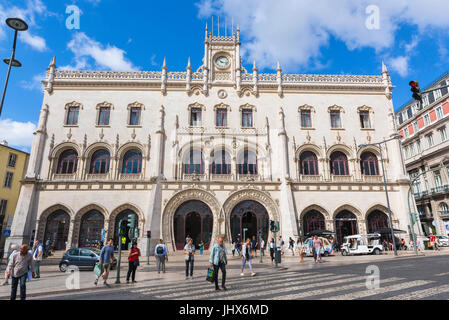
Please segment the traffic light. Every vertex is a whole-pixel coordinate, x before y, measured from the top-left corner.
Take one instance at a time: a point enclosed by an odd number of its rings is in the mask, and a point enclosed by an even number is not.
[[[275,231],[275,222],[272,220],[270,220],[270,231],[273,232]]]
[[[125,232],[124,228],[121,224],[119,227],[119,234],[120,236],[124,236],[124,232]]]
[[[412,226],[416,223],[418,219],[417,218],[417,214],[415,213],[411,213],[411,224]]]
[[[135,228],[134,231],[134,239],[138,239],[139,238],[140,230],[139,228]]]
[[[136,223],[135,215],[133,214],[129,214],[128,217],[128,221],[127,226],[131,229],[135,228],[135,221]]]
[[[147,231],[147,238],[151,238],[151,231]]]
[[[419,85],[420,84],[416,81],[410,81],[409,84],[413,93],[412,97],[416,100],[421,102],[422,104],[422,96],[421,91]]]
[[[280,228],[279,226],[279,222],[277,221],[275,221],[275,232],[279,232]]]

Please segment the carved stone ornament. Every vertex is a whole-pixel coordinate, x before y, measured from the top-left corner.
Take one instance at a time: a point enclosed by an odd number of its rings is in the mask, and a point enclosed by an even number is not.
[[[225,99],[228,95],[226,91],[222,89],[220,90],[219,90],[217,94],[220,99]]]
[[[70,127],[69,129],[69,133],[68,131],[67,136],[68,140],[70,140],[72,136],[71,129]]]

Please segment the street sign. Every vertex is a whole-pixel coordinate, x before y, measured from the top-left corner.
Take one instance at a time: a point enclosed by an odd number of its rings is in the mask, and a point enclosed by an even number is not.
[[[11,234],[11,230],[9,229],[4,229],[2,233],[3,237],[5,237],[5,238],[10,236]]]

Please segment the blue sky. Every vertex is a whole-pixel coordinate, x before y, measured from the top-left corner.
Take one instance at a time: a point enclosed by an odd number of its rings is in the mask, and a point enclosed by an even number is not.
[[[449,0],[398,0],[392,1],[370,0],[316,0],[312,2],[303,0],[199,0],[133,1],[133,5],[121,0],[0,0],[0,58],[9,57],[14,33],[4,23],[5,17],[16,16],[24,18],[31,28],[19,36],[16,56],[23,64],[23,68],[13,69],[0,122],[0,140],[6,139],[12,145],[22,149],[29,150],[42,101],[42,91],[39,81],[44,75],[51,58],[56,55],[57,68],[111,70],[159,70],[165,55],[169,71],[184,71],[190,55],[194,70],[200,66],[203,53],[204,27],[207,21],[211,30],[211,17],[214,16],[215,29],[219,15],[223,34],[225,18],[230,31],[231,20],[240,25],[244,64],[249,71],[255,58],[260,72],[273,72],[279,58],[284,73],[355,74],[380,74],[382,59],[387,64],[394,86],[394,102],[396,110],[410,99],[409,80],[418,78],[422,87],[449,70]],[[66,7],[74,4],[81,10],[80,29],[66,29]],[[0,82],[2,87],[8,66],[1,64],[0,69]]]

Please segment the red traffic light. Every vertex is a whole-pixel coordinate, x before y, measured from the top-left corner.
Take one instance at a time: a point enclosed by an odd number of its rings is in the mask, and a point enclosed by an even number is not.
[[[419,87],[419,85],[417,81],[410,81],[409,84],[411,87]]]
[[[151,231],[147,231],[147,237],[150,238],[151,238]]]

